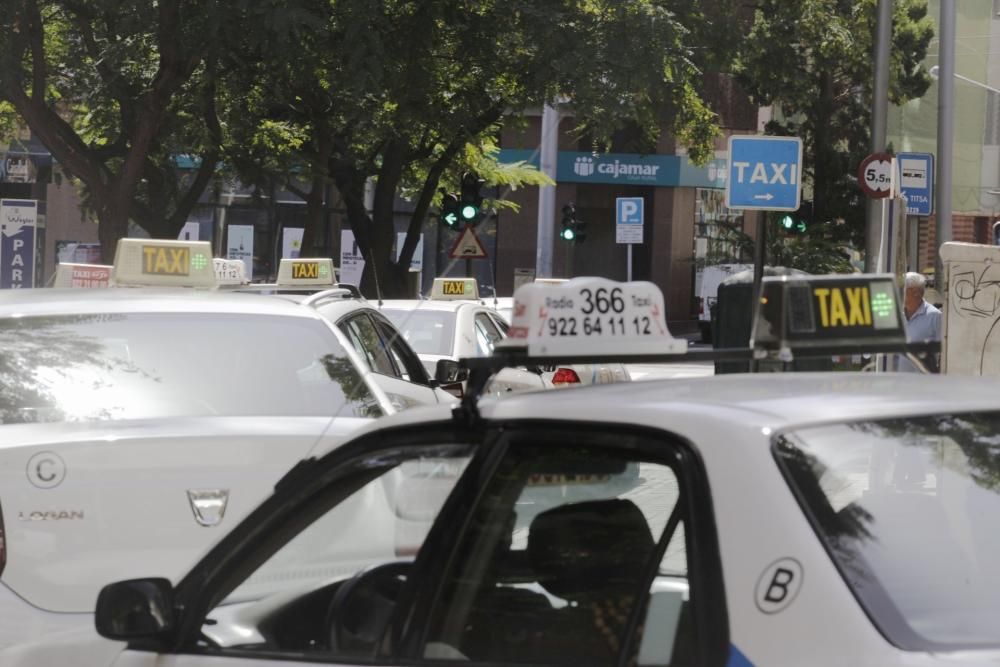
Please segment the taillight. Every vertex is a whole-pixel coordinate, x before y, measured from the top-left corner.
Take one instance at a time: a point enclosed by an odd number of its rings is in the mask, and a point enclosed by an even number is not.
[[[552,381],[553,385],[558,385],[580,383],[579,377],[573,369],[565,368],[558,368],[553,376]]]
[[[5,535],[3,519],[2,507],[0,507],[0,574],[2,574],[4,570],[6,561],[6,556]]]

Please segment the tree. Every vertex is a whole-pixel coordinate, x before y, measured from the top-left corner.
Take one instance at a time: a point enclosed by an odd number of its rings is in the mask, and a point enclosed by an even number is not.
[[[86,198],[98,216],[100,239],[105,260],[111,260],[118,239],[126,235],[130,216],[155,236],[175,236],[215,170],[221,131],[214,117],[215,88],[211,57],[225,12],[233,8],[202,0],[10,0],[0,18],[0,98],[10,104],[68,173],[83,182]],[[176,169],[177,152],[199,151],[198,168],[186,178]]]
[[[828,224],[827,234],[832,241],[864,247],[864,199],[856,183],[856,167],[869,151],[876,0],[759,0],[752,30],[739,49],[737,77],[757,105],[775,105],[779,115],[765,128],[768,134],[803,137],[804,182],[812,192],[816,223]],[[921,64],[933,34],[925,0],[894,0],[889,98],[893,104],[902,104],[925,93],[931,79]]]
[[[422,225],[439,199],[442,185],[453,189],[466,164],[467,146],[484,155],[498,125],[511,115],[562,97],[570,99],[579,128],[604,146],[613,132],[627,122],[635,122],[652,138],[664,120],[695,161],[710,158],[717,130],[714,116],[696,92],[700,74],[693,34],[671,9],[683,9],[692,22],[699,16],[685,4],[640,0],[594,3],[587,0],[514,0],[507,2],[432,0],[415,4],[348,0],[296,0],[302,18],[300,47],[294,54],[273,52],[264,42],[252,67],[229,81],[259,101],[257,122],[236,119],[226,126],[240,127],[248,147],[277,125],[302,144],[276,165],[271,156],[245,154],[239,170],[244,176],[310,184],[306,202],[321,201],[315,192],[328,181],[336,185],[358,244],[367,259],[364,286],[371,285],[374,271],[385,295],[400,295]],[[404,195],[414,203],[398,262],[393,254],[395,202]],[[374,184],[370,214],[365,201],[365,187]],[[308,225],[302,246],[310,252],[311,233]]]

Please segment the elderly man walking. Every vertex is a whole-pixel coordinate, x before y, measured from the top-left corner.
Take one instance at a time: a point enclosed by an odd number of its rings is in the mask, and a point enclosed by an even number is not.
[[[924,299],[926,280],[923,275],[913,272],[909,272],[905,275],[904,286],[904,312],[906,319],[907,342],[941,341],[941,326],[942,312]],[[901,357],[898,362],[898,371],[903,372],[920,372],[918,368],[908,359]],[[938,366],[932,359],[925,363],[929,369],[936,371]]]

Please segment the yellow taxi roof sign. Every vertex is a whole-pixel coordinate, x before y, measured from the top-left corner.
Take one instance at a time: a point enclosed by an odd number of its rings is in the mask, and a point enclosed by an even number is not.
[[[890,274],[818,275],[769,276],[763,279],[755,316],[751,344],[759,356],[775,353],[779,359],[791,358],[794,349],[818,348],[847,344],[862,347],[866,344],[906,345],[906,338],[903,315],[894,276]]]
[[[431,292],[431,300],[479,300],[479,295],[478,284],[475,278],[446,278],[440,277],[434,279]]]
[[[104,265],[77,263],[63,263],[57,265],[53,286],[57,288],[105,288],[110,286],[112,265]]]
[[[119,240],[112,272],[112,282],[119,286],[175,286],[212,288],[217,285],[210,242],[198,241],[124,238]]]
[[[331,287],[336,284],[336,271],[331,258],[281,258],[279,265],[279,269],[276,282],[277,286],[304,286]]]

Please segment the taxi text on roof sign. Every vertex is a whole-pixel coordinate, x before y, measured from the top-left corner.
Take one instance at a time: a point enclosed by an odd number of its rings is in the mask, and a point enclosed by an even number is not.
[[[107,265],[72,263],[64,263],[57,264],[55,277],[53,286],[59,288],[102,288],[109,287],[112,267]]]
[[[203,241],[155,240],[137,239],[121,239],[118,244],[113,271],[113,282],[118,285],[139,286],[174,286],[213,287],[217,284],[210,242]]]
[[[432,288],[431,295],[431,299],[436,300],[463,300],[470,299],[475,300],[479,298],[478,285],[477,281],[472,278],[435,278]]]
[[[792,276],[768,277],[763,280],[754,326],[753,347],[759,350],[789,350],[845,343],[863,347],[865,343],[903,344],[907,341],[894,278],[890,275],[865,274],[850,276]]]
[[[332,258],[318,258],[300,259],[284,258],[280,260],[277,285],[290,286],[325,286],[332,287],[336,282],[335,270]]]
[[[663,294],[655,284],[648,282],[620,283],[601,278],[576,278],[561,284],[529,283],[519,287],[514,296],[513,320],[508,339],[497,345],[500,349],[515,350],[524,349],[532,357],[637,355],[642,354],[681,354],[687,351],[687,342],[673,338],[666,325]]]

